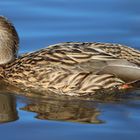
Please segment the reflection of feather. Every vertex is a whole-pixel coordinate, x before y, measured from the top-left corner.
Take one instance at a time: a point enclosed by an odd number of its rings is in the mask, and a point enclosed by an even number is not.
[[[80,100],[72,100],[72,97],[68,102],[68,99],[63,99],[63,101],[59,96],[54,99],[56,100],[50,99],[51,98],[45,100],[45,102],[41,102],[41,100],[38,102],[34,102],[34,101],[29,104],[25,105],[27,106],[20,108],[23,110],[27,111],[34,112],[37,114],[36,118],[46,120],[58,120],[74,122],[87,123],[97,123],[95,124],[103,123],[103,121],[98,119],[99,114],[100,116],[100,111],[93,102],[91,103],[87,102],[89,101],[84,101],[84,102]],[[61,97],[63,97],[62,95]]]
[[[4,94],[0,94],[0,122],[5,122],[14,121],[18,119],[17,110],[16,112],[16,107],[15,98],[13,96],[9,95],[8,96],[5,92]],[[7,95],[4,95],[5,94]]]

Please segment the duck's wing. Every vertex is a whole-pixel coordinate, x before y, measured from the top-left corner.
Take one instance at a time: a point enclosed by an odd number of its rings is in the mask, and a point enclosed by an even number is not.
[[[94,47],[94,43],[62,43],[58,44],[50,46],[47,49],[41,50],[45,52],[43,53],[42,53],[46,59],[48,59],[51,64],[61,64],[61,66],[65,67],[69,67],[69,69],[74,69],[78,71],[83,71],[90,72],[88,71],[96,72],[106,65],[106,61],[110,61],[118,59],[120,59],[115,56],[107,53],[104,50]]]
[[[123,46],[118,44],[104,43],[106,44],[96,43],[61,43],[49,47],[49,50],[54,57],[57,56],[61,62],[67,65],[70,65],[72,61],[74,63],[71,65],[75,67],[75,69],[79,70],[95,72],[97,74],[112,74],[119,78],[120,78],[127,82],[140,79],[140,67],[133,63],[128,61],[127,59],[121,58],[122,53],[124,53],[121,49]],[[126,48],[130,51],[134,51],[134,50],[130,48]],[[123,47],[124,50],[125,52],[126,46]]]
[[[110,74],[114,75],[119,78],[122,79],[127,82],[132,80],[136,80],[140,79],[140,67],[139,67],[131,62],[128,61],[117,56],[117,54],[119,54],[120,49],[116,49],[118,48],[112,44],[113,45],[109,44],[89,43],[59,43],[61,44],[56,44],[44,49],[28,54],[23,55],[23,58],[20,59],[25,59],[26,64],[29,61],[32,61],[29,63],[33,63],[34,67],[41,67],[45,70],[48,66],[48,65],[52,66],[53,65],[57,67],[65,68],[72,71],[77,72],[91,72],[94,74],[99,74],[97,75],[106,74]],[[109,49],[110,46],[110,52],[112,53],[107,53],[107,51],[105,51],[105,47]],[[27,61],[25,58],[30,59]],[[113,47],[115,48],[113,51]],[[24,60],[22,60],[22,64],[23,62]]]
[[[136,66],[136,65],[129,62],[125,60],[115,60],[117,61],[107,62],[107,65],[98,72],[98,74],[106,74],[106,73],[115,75],[116,77],[120,78],[126,82],[130,82],[132,81],[139,80],[140,78],[140,67]]]

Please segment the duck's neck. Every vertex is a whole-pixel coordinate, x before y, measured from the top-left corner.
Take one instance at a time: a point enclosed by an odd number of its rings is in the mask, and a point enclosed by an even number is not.
[[[3,65],[8,63],[14,60],[16,57],[18,46],[19,39],[16,31],[13,25],[5,18],[0,16],[0,65]]]
[[[0,42],[0,61],[0,65],[6,64],[14,60],[15,58],[15,57],[12,51],[9,47],[3,47],[5,48],[1,47],[1,46],[5,46],[6,44]]]

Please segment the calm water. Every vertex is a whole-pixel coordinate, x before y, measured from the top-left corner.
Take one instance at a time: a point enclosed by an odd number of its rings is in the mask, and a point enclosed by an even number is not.
[[[125,44],[139,49],[140,41],[140,0],[68,0],[15,0],[1,0],[0,5],[0,14],[8,17],[13,22],[16,27],[20,37],[20,53],[36,50],[49,45],[61,42],[72,41],[89,41],[108,42]],[[136,97],[131,97],[114,102],[102,102],[73,100],[57,99],[48,99],[39,101],[35,99],[29,99],[22,97],[18,97],[4,93],[0,95],[0,121],[5,123],[0,123],[0,139],[9,140],[23,140],[27,139],[40,140],[54,140],[59,139],[64,140],[107,139],[120,140],[125,139],[129,140],[133,139],[138,140],[140,139],[140,98],[138,94]]]

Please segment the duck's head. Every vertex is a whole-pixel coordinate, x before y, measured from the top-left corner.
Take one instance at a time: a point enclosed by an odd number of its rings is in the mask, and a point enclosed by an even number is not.
[[[19,38],[14,26],[13,25],[11,22],[4,17],[2,16],[0,16],[0,65],[3,65],[8,63],[12,61],[16,58],[17,54],[18,46],[19,42]]]

